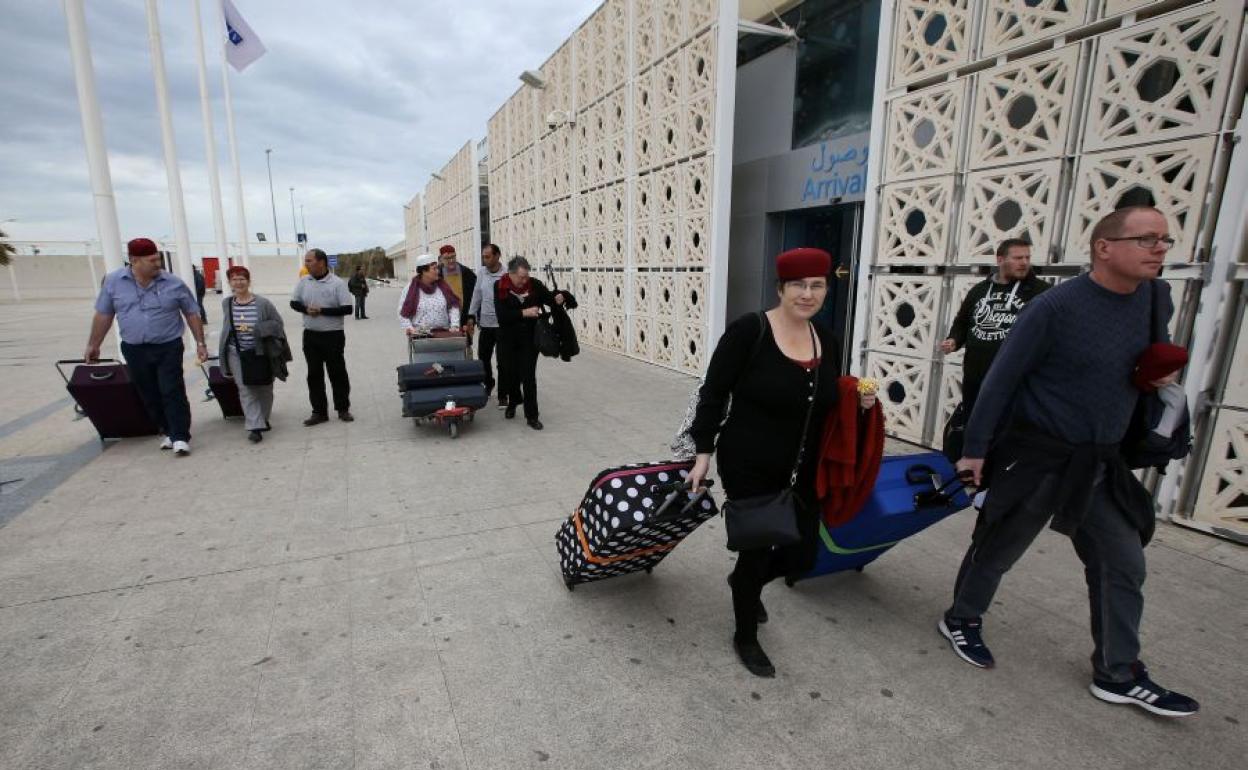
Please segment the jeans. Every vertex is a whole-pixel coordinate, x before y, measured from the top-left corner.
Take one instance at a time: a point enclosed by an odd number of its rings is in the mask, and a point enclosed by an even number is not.
[[[174,441],[190,441],[191,412],[186,394],[182,368],[184,350],[183,341],[179,338],[165,343],[130,344],[122,341],[121,348],[131,374],[147,412],[162,433]]]
[[[365,303],[366,305],[366,295],[355,295],[354,319],[361,319],[366,318]]]
[[[497,344],[497,328],[480,327],[477,357],[483,363],[485,374],[485,384],[488,392],[492,392],[497,384],[495,379],[492,360],[494,357]],[[502,381],[499,390],[500,394],[508,393],[506,381]],[[501,381],[503,372],[500,359],[499,375]]]
[[[1125,683],[1133,678],[1131,667],[1140,655],[1139,629],[1143,610],[1142,587],[1146,577],[1146,565],[1139,532],[1114,501],[1105,485],[1098,483],[1094,490],[1088,514],[1072,539],[1074,547],[1084,566],[1091,616],[1091,631],[1094,643],[1092,661],[1096,679]],[[1017,561],[1048,522],[1052,512],[1029,503],[1007,514],[984,535],[979,545],[973,545],[964,558],[955,584],[954,601],[946,616],[962,619],[978,618],[987,612],[1003,576]],[[1052,488],[1061,483],[1060,476],[1045,477],[1032,499],[1045,499],[1046,486]]]
[[[340,330],[320,332],[304,329],[302,345],[308,368],[307,382],[313,414],[328,415],[328,407],[325,383],[325,374],[327,370],[333,393],[334,409],[338,412],[350,411],[350,385],[345,360],[345,332]]]

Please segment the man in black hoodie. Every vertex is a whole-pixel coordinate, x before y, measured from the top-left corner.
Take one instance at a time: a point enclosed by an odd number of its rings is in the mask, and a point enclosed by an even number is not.
[[[947,355],[965,347],[962,387],[963,399],[962,405],[963,413],[968,420],[981,386],[996,355],[1025,305],[1052,285],[1034,275],[1031,266],[1031,244],[1021,239],[1008,239],[1001,242],[996,251],[998,269],[996,273],[973,287],[963,302],[954,320],[948,336],[941,344],[941,351]]]

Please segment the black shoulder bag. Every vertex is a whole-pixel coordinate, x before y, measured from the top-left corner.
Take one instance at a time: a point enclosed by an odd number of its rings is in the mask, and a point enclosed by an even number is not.
[[[275,378],[268,358],[260,354],[257,349],[243,350],[239,344],[234,319],[234,299],[230,297],[229,306],[230,334],[240,362],[241,372],[234,373],[236,377],[241,377],[242,385],[259,387],[271,385]]]
[[[1128,467],[1134,469],[1156,468],[1162,475],[1171,460],[1182,459],[1190,454],[1192,441],[1190,415],[1184,398],[1181,412],[1166,431],[1158,430],[1167,412],[1167,406],[1158,392],[1140,393],[1127,431],[1120,445],[1121,453]],[[1150,283],[1150,344],[1160,342],[1164,336],[1165,322],[1159,311],[1159,279],[1153,279]]]
[[[723,507],[729,549],[735,551],[751,550],[792,545],[799,543],[802,537],[798,522],[803,504],[794,490],[804,456],[814,405],[818,392],[820,362],[814,369],[813,385],[796,459],[787,488],[778,493],[756,496],[739,500],[728,500]],[[818,349],[813,325],[809,325],[813,351]]]

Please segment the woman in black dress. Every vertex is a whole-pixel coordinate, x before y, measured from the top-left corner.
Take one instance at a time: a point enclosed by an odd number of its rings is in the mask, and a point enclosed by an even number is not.
[[[565,298],[562,292],[550,292],[538,279],[530,277],[530,264],[523,256],[517,256],[508,261],[508,273],[496,282],[494,302],[499,325],[498,333],[499,381],[507,384],[511,392],[505,393],[507,406],[504,416],[509,419],[514,418],[518,406],[522,404],[527,424],[536,431],[544,429],[539,417],[536,380],[536,368],[539,355],[535,342],[535,326],[544,308],[556,304],[564,304]]]
[[[823,250],[806,248],[787,251],[777,258],[779,305],[767,312],[746,315],[729,324],[712,355],[691,430],[698,456],[689,478],[692,488],[700,487],[708,472],[711,455],[715,453],[723,487],[728,500],[775,494],[789,487],[809,409],[813,406],[795,491],[803,505],[798,524],[804,538],[798,545],[741,551],[730,578],[736,627],[733,644],[743,664],[756,676],[773,677],[776,671],[757,639],[758,624],[767,620],[760,596],[764,585],[777,577],[801,574],[813,568],[816,552],[819,512],[815,492],[815,477],[823,423],[837,399],[840,357],[838,343],[829,330],[811,322],[826,300],[832,263],[831,256]],[[859,407],[868,408],[874,404],[874,396],[863,396]]]

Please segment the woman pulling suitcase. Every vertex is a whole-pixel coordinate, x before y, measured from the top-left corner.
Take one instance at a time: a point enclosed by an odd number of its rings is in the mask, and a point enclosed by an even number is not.
[[[763,586],[781,576],[802,574],[814,567],[820,514],[814,486],[823,424],[838,398],[839,352],[837,341],[828,330],[812,322],[827,297],[832,257],[820,249],[799,248],[777,256],[777,308],[744,316],[729,324],[711,357],[691,430],[698,456],[689,477],[691,489],[699,489],[708,473],[711,454],[715,453],[725,495],[730,545],[740,552],[730,580],[736,629],[732,643],[743,664],[756,676],[773,677],[776,670],[757,639],[758,624],[768,619],[760,597]],[[758,524],[768,527],[787,523],[790,532],[765,532],[751,526]],[[859,409],[871,409],[875,395],[859,394]]]
[[[226,271],[233,295],[223,300],[222,310],[225,326],[220,341],[219,357],[223,373],[232,378],[237,386],[250,442],[257,443],[263,439],[263,432],[269,430],[274,397],[273,382],[275,377],[285,380],[287,376],[286,362],[292,359],[281,316],[271,301],[251,292],[249,270],[242,266],[233,266]]]

